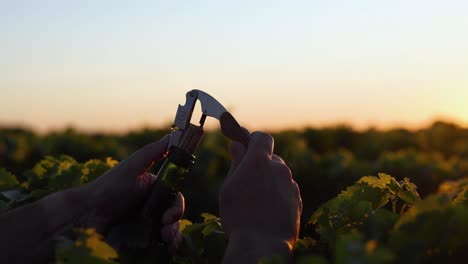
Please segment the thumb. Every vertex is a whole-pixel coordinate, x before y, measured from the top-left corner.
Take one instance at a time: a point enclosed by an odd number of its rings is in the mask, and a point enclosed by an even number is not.
[[[232,158],[231,165],[227,178],[228,177],[229,178],[231,176],[238,166],[242,161],[246,153],[246,150],[244,146],[240,143],[236,141],[234,141],[230,144],[229,151]]]
[[[136,175],[140,175],[145,172],[151,167],[153,163],[160,160],[164,158],[167,152],[168,145],[169,143],[170,135],[167,135],[157,142],[148,145],[138,150],[125,160],[119,164],[122,170],[127,174]]]

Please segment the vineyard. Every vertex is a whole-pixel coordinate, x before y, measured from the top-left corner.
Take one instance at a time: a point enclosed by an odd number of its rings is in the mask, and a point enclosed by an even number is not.
[[[397,129],[357,131],[345,125],[325,128],[310,128],[274,133],[276,153],[284,158],[300,187],[304,206],[300,238],[294,249],[296,263],[441,263],[458,263],[468,259],[468,129],[447,122],[435,122],[429,127],[418,130]],[[161,129],[144,129],[123,134],[99,134],[83,133],[72,129],[40,135],[28,129],[0,128],[0,214],[60,190],[85,184],[99,176],[139,148],[160,138],[169,131]],[[106,242],[106,238],[91,229],[77,229],[74,240],[64,239],[56,244],[55,253],[56,263],[220,263],[227,243],[218,217],[218,191],[229,168],[228,142],[217,130],[206,134],[197,153],[197,162],[190,174],[185,180],[181,190],[186,199],[186,212],[180,226],[185,240],[176,256],[168,256],[163,248],[152,258],[141,259],[138,253],[115,250]],[[279,263],[278,259],[262,259],[260,263]]]

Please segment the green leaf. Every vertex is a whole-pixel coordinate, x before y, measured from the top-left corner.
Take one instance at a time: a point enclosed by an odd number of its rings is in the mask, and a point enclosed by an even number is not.
[[[467,206],[468,206],[468,178],[464,178],[457,181],[447,181],[439,185],[439,194],[444,194],[449,197],[453,199],[453,203],[456,204],[463,204]]]
[[[357,181],[354,185],[348,187],[337,196],[324,204],[315,211],[310,218],[309,223],[316,225],[316,231],[321,235],[321,239],[329,243],[334,244],[337,236],[355,230],[359,230],[369,235],[369,238],[383,238],[385,233],[374,230],[382,225],[389,229],[397,219],[389,215],[389,211],[382,212],[377,210],[388,204],[391,198],[399,198],[407,204],[412,204],[419,200],[414,184],[406,180],[400,184],[392,177],[386,174],[381,173],[378,177],[372,176],[366,176]],[[377,218],[383,217],[382,220]]]
[[[417,263],[424,262],[429,260],[437,262],[444,260],[455,260],[466,254],[466,245],[468,245],[468,207],[462,204],[455,204],[451,201],[451,197],[446,195],[432,195],[415,204],[407,213],[400,217],[390,235],[390,244],[395,252],[397,252],[400,258],[411,263]]]
[[[416,185],[410,182],[408,178],[404,178],[404,180],[399,184],[394,178],[389,175],[383,173],[379,173],[378,178],[373,176],[368,176],[361,178],[358,182],[367,184],[373,187],[382,189],[399,198],[408,205],[412,205],[416,202],[420,200],[419,195],[416,190]]]
[[[381,241],[385,241],[387,239],[388,233],[393,227],[396,221],[398,220],[399,216],[398,214],[394,214],[390,211],[383,208],[379,208],[369,213],[369,215],[364,221],[361,229],[366,239]]]
[[[211,222],[206,224],[202,231],[202,233],[205,237],[209,235],[213,232],[215,231],[219,231],[221,230],[221,226],[219,222]]]
[[[77,231],[78,234],[78,238],[74,243],[66,240],[58,244],[56,250],[56,259],[57,263],[81,263],[112,264],[117,262],[114,261],[118,256],[117,252],[103,240],[102,236],[97,233],[94,229],[81,229]]]
[[[184,231],[186,227],[192,225],[193,223],[189,220],[185,219],[181,219],[179,222],[179,231],[182,232]]]
[[[90,160],[85,163],[84,162],[83,175],[83,183],[89,182],[95,179],[110,169],[118,163],[117,161],[112,159],[113,158],[106,158],[106,161],[104,162],[100,160],[96,159]]]
[[[13,174],[9,172],[5,169],[4,168],[0,168],[0,191],[19,187],[19,183],[17,179]]]
[[[390,183],[390,179],[386,176],[389,176],[385,174],[379,174],[379,177],[371,176],[365,176],[361,178],[358,182],[359,183],[365,183],[370,186],[373,187],[381,189],[385,189],[387,188],[387,184]]]
[[[401,216],[397,223],[396,222],[395,228],[398,228],[406,223],[412,222],[419,216],[431,212],[444,210],[450,207],[451,203],[449,197],[443,196],[432,195],[418,203],[408,211],[408,212]]]
[[[342,263],[394,263],[395,257],[389,249],[381,247],[379,247],[378,242],[374,240],[365,241],[364,236],[360,233],[356,232],[352,232],[338,236],[337,240],[334,257],[335,259],[335,263],[341,264]]]
[[[301,239],[299,239],[297,240],[294,246],[294,250],[297,251],[304,251],[313,247],[316,245],[317,245],[317,241],[314,239],[310,237],[305,237]]]
[[[457,195],[453,201],[454,204],[462,204],[466,206],[468,206],[468,186],[464,186],[463,188]]]
[[[206,225],[207,224],[214,222],[219,222],[220,220],[217,216],[207,213],[202,213],[201,216],[203,217],[203,221]]]

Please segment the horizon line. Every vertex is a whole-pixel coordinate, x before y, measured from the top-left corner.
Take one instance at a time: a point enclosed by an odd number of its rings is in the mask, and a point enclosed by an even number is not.
[[[468,124],[455,118],[443,117],[434,117],[428,120],[419,122],[416,124],[410,124],[410,122],[387,122],[387,124],[374,124],[370,123],[365,125],[357,125],[350,121],[338,120],[313,124],[309,123],[301,125],[296,125],[268,128],[253,129],[250,131],[264,131],[274,133],[279,133],[287,131],[300,131],[308,129],[325,129],[341,127],[347,127],[355,131],[361,132],[370,130],[387,131],[401,129],[412,131],[416,131],[429,128],[437,123],[441,123],[452,124],[463,129],[468,129]],[[78,124],[73,124],[73,122],[66,123],[58,126],[50,126],[47,128],[39,128],[31,124],[20,122],[4,122],[0,121],[0,129],[17,129],[28,130],[38,134],[47,134],[61,132],[72,129],[81,133],[90,134],[124,134],[147,129],[152,130],[166,130],[170,131],[171,123],[169,122],[165,125],[150,125],[145,122],[135,126],[130,126],[126,128],[113,128],[109,129],[95,128],[87,128]],[[205,130],[210,132],[219,130],[220,127],[210,125],[205,127]]]

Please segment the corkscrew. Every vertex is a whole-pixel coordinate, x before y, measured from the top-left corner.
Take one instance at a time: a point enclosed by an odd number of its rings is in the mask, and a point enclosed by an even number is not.
[[[151,194],[147,200],[143,209],[143,217],[152,221],[152,233],[150,236],[153,243],[160,242],[160,231],[162,227],[162,215],[173,203],[180,183],[195,163],[195,156],[193,155],[200,143],[204,133],[203,127],[207,117],[211,117],[219,120],[222,134],[231,140],[241,142],[247,149],[250,139],[250,135],[248,131],[240,126],[231,114],[227,111],[223,105],[210,95],[200,90],[192,90],[186,93],[186,101],[184,105],[179,105],[176,114],[174,122],[171,128],[172,131],[168,148],[168,153],[162,166],[157,174],[157,178],[152,188]],[[194,109],[198,100],[201,104],[202,114],[198,125],[192,124],[191,121]]]

